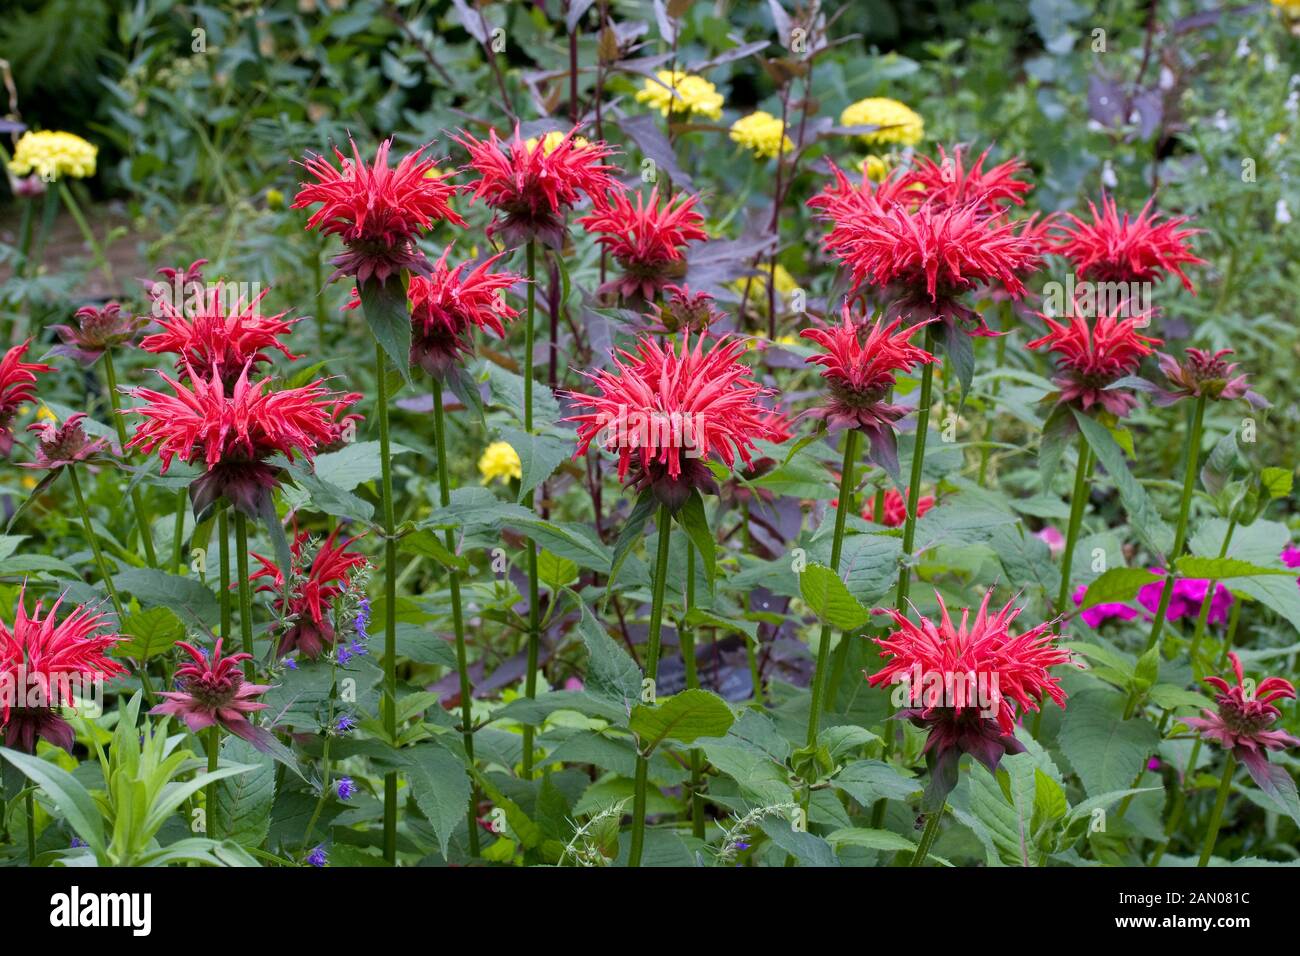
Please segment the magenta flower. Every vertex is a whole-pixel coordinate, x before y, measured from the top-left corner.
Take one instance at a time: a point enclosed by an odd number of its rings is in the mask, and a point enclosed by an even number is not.
[[[1231,348],[1212,352],[1189,347],[1185,351],[1186,358],[1181,361],[1165,353],[1156,354],[1160,369],[1170,385],[1168,389],[1155,392],[1157,404],[1169,405],[1185,397],[1203,397],[1213,401],[1246,400],[1253,408],[1269,408],[1271,403],[1251,389],[1246,373],[1237,374],[1238,363],[1230,362],[1224,357],[1232,354]]]
[[[100,458],[108,444],[102,439],[93,439],[86,434],[81,422],[86,416],[79,412],[69,417],[62,425],[46,420],[29,425],[27,430],[37,434],[37,443],[34,462],[22,463],[23,467],[52,470],[82,462],[93,461]]]
[[[1053,557],[1058,557],[1063,553],[1066,542],[1065,538],[1059,529],[1054,526],[1049,525],[1034,533],[1036,537],[1048,545],[1050,553]]]
[[[1194,621],[1198,618],[1210,581],[1204,579],[1188,579],[1180,578],[1175,580],[1166,618],[1171,621],[1185,618]],[[1221,624],[1226,622],[1233,599],[1231,593],[1222,583],[1217,583],[1207,619],[1207,624]],[[1157,612],[1164,583],[1160,581],[1145,585],[1138,591],[1138,601],[1152,613]],[[1154,574],[1165,575],[1164,569],[1151,569]]]
[[[268,691],[269,686],[246,683],[240,664],[253,656],[244,652],[222,657],[222,639],[218,637],[210,658],[189,643],[178,641],[177,645],[188,653],[194,662],[182,665],[176,672],[177,691],[160,693],[166,700],[150,711],[151,715],[172,715],[184,721],[190,730],[196,733],[215,724],[257,746],[263,746],[269,735],[265,729],[256,727],[247,719],[247,714],[266,709],[268,705],[253,699]]]
[[[1105,621],[1113,619],[1124,620],[1131,620],[1139,614],[1138,610],[1125,603],[1119,602],[1098,604],[1079,613],[1087,625],[1094,629],[1099,628]],[[1087,591],[1087,586],[1081,584],[1076,589],[1073,595],[1073,599],[1076,606],[1081,606]]]

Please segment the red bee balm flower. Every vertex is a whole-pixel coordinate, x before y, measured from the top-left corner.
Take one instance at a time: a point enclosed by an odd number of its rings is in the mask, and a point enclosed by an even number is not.
[[[435,160],[421,157],[425,146],[403,157],[395,169],[388,166],[391,138],[380,143],[372,166],[361,161],[355,142],[351,142],[353,156],[350,160],[335,148],[339,169],[324,156],[309,154],[301,165],[318,182],[301,184],[291,208],[306,208],[319,203],[321,207],[309,218],[307,227],[340,237],[349,249],[332,260],[337,269],[331,277],[354,276],[359,285],[373,277],[382,283],[404,269],[423,274],[428,272],[428,263],[414,241],[419,232],[442,220],[464,227],[465,221],[448,205],[458,188],[433,173]]]
[[[1277,794],[1278,788],[1270,773],[1267,751],[1300,746],[1300,740],[1281,730],[1268,729],[1281,715],[1272,701],[1297,698],[1294,685],[1281,677],[1268,677],[1252,688],[1246,688],[1242,664],[1237,654],[1229,652],[1237,682],[1234,688],[1223,677],[1213,676],[1205,678],[1205,682],[1217,690],[1217,713],[1205,709],[1203,718],[1182,718],[1182,722],[1234,754],[1258,785],[1267,792]]]
[[[482,199],[502,215],[487,228],[489,238],[500,232],[507,246],[519,246],[535,238],[558,250],[564,245],[564,216],[584,194],[595,198],[618,186],[609,174],[618,168],[602,162],[613,153],[605,143],[578,141],[573,130],[548,146],[548,137],[541,137],[529,146],[516,127],[512,139],[502,142],[493,129],[485,142],[463,132],[456,140],[469,152],[471,168],[481,177],[470,185],[472,201]]]
[[[921,616],[919,625],[897,610],[876,611],[891,616],[899,630],[876,641],[889,661],[883,669],[867,678],[870,686],[901,683],[907,687],[909,707],[898,713],[930,731],[925,750],[932,777],[928,796],[941,801],[957,782],[957,766],[961,753],[969,753],[993,772],[1003,754],[1024,752],[1014,733],[1018,711],[1038,710],[1045,695],[1064,707],[1065,694],[1047,668],[1070,661],[1069,652],[1052,645],[1051,621],[1013,635],[1011,626],[1021,611],[1010,602],[994,615],[988,614],[992,592],[987,592],[973,622],[964,608],[959,626],[954,626],[942,598],[936,593],[942,617],[937,624]]]
[[[5,729],[4,745],[33,754],[38,737],[71,752],[75,739],[72,727],[55,712],[61,707],[74,705],[73,694],[88,695],[88,683],[107,680],[125,671],[123,667],[106,656],[109,649],[123,638],[104,629],[105,615],[78,605],[61,623],[55,619],[63,598],[59,598],[44,617],[39,601],[29,617],[25,608],[24,589],[20,588],[16,605],[16,615],[12,631],[0,620],[0,723]]]
[[[905,493],[892,488],[884,492],[883,520],[886,527],[901,527],[905,524],[907,498]],[[929,511],[936,503],[934,495],[923,495],[917,501],[917,517],[919,518]],[[870,521],[874,520],[876,499],[873,494],[866,502],[861,513],[864,519]]]
[[[1061,388],[1060,401],[1077,404],[1085,411],[1097,404],[1116,416],[1125,417],[1136,405],[1136,400],[1130,391],[1109,388],[1115,381],[1135,373],[1143,357],[1152,354],[1152,347],[1161,345],[1163,341],[1139,334],[1137,321],[1100,313],[1092,326],[1079,314],[1073,314],[1066,325],[1040,313],[1050,330],[1047,335],[1028,343],[1030,350],[1045,347],[1057,354],[1058,373],[1053,382]]]
[[[0,360],[0,458],[8,458],[14,443],[12,424],[20,406],[35,399],[36,374],[54,371],[53,367],[42,363],[32,363],[22,361],[30,345],[30,339],[8,350]]]
[[[293,460],[297,453],[310,461],[320,449],[336,440],[341,414],[362,396],[331,392],[319,380],[305,387],[269,391],[270,378],[249,384],[246,368],[228,393],[216,371],[209,382],[190,373],[190,388],[166,376],[161,376],[176,392],[172,396],[145,387],[127,391],[145,403],[126,412],[143,417],[127,447],[142,449],[147,455],[157,449],[165,474],[173,458],[186,462],[201,461],[208,470],[189,487],[196,515],[202,515],[222,496],[244,513],[256,517],[264,496],[277,484],[276,469],[265,460],[278,452]]]
[[[246,683],[240,664],[252,656],[244,652],[222,657],[222,638],[217,638],[211,658],[189,643],[177,641],[177,646],[187,652],[193,661],[176,668],[175,677],[179,690],[159,693],[166,700],[150,711],[150,715],[171,715],[183,720],[191,731],[196,733],[218,724],[228,731],[259,746],[264,744],[269,734],[253,725],[245,715],[268,708],[267,704],[254,700],[271,687]]]
[[[621,190],[610,193],[598,201],[593,211],[579,220],[613,256],[624,271],[623,276],[602,286],[601,292],[615,291],[626,300],[638,296],[649,302],[671,280],[685,274],[685,262],[682,250],[689,241],[709,238],[703,227],[704,219],[694,208],[697,197],[678,194],[669,198],[661,209],[656,186],[645,201],[640,193],[636,193],[635,206]]]
[[[1214,352],[1192,348],[1185,349],[1186,359],[1181,363],[1171,355],[1162,353],[1157,356],[1157,361],[1170,386],[1170,390],[1157,392],[1157,403],[1167,405],[1185,397],[1203,397],[1215,401],[1244,399],[1255,408],[1270,408],[1270,403],[1262,396],[1250,389],[1247,374],[1235,374],[1239,365],[1227,361],[1225,356],[1232,354],[1233,350],[1225,349]]]
[[[885,327],[880,319],[862,335],[865,326],[854,322],[847,301],[842,310],[842,324],[824,329],[804,329],[799,335],[818,344],[826,353],[808,357],[805,362],[823,366],[822,377],[829,387],[829,398],[812,415],[825,419],[831,429],[858,428],[870,438],[872,460],[891,470],[898,469],[894,423],[910,411],[907,407],[890,404],[887,400],[889,391],[896,383],[896,373],[912,371],[917,365],[935,362],[936,357],[909,341],[922,326],[917,324],[900,331],[901,317]]]
[[[434,265],[429,277],[413,276],[408,290],[413,326],[411,361],[433,375],[443,379],[456,366],[462,355],[472,353],[471,331],[475,328],[489,330],[500,338],[505,336],[504,319],[514,319],[520,313],[504,303],[502,293],[523,279],[514,273],[489,271],[504,253],[494,256],[470,269],[468,263],[461,263],[450,269],[446,266],[449,246]]]
[[[188,315],[165,296],[155,299],[154,307],[156,320],[162,331],[146,336],[140,344],[144,350],[153,353],[172,353],[178,355],[176,371],[207,380],[217,369],[224,384],[230,388],[248,365],[252,367],[272,361],[266,350],[275,350],[291,361],[297,358],[278,338],[288,333],[297,319],[283,320],[284,312],[269,316],[260,315],[259,304],[270,290],[264,290],[248,303],[238,299],[227,307],[223,301],[223,289],[216,287],[190,300],[196,308]]]
[[[147,317],[123,314],[121,305],[116,302],[110,302],[101,309],[89,305],[76,311],[77,326],[55,325],[51,327],[63,342],[51,349],[51,354],[65,355],[89,367],[107,350],[130,341],[147,322]]]
[[[695,489],[717,493],[717,486],[705,461],[711,454],[732,468],[737,457],[750,466],[754,439],[771,435],[764,422],[769,411],[756,400],[765,390],[751,378],[751,370],[736,359],[745,349],[744,342],[720,339],[706,352],[706,336],[699,336],[692,350],[689,333],[684,334],[679,355],[672,340],[665,345],[650,336],[639,339],[634,353],[621,350],[614,356],[615,372],[600,370],[587,375],[601,392],[595,396],[571,392],[566,395],[580,407],[591,411],[566,419],[578,423],[578,446],[574,458],[585,454],[594,440],[619,454],[619,479],[641,488],[650,487],[659,501],[677,511]]]
[[[361,536],[356,536],[336,545],[337,529],[316,550],[309,566],[304,563],[304,552],[311,539],[307,531],[297,533],[291,547],[293,586],[291,595],[284,596],[284,579],[276,563],[256,553],[252,555],[262,566],[249,579],[269,578],[270,582],[259,586],[258,591],[271,591],[281,595],[276,601],[276,609],[288,625],[281,635],[277,650],[279,657],[295,651],[311,659],[318,658],[323,649],[334,645],[336,634],[329,617],[329,611],[334,600],[344,593],[350,582],[352,571],[367,564],[366,556],[346,549]]]
[[[55,469],[81,462],[94,461],[108,445],[103,439],[90,439],[80,422],[87,417],[82,413],[74,413],[61,426],[52,421],[37,422],[28,426],[28,431],[36,433],[38,437],[35,462],[23,463],[24,467],[42,469]]]
[[[1006,204],[1024,205],[1022,195],[1033,188],[1032,184],[1013,177],[1027,168],[1019,159],[1011,159],[987,171],[982,168],[990,150],[985,149],[968,169],[963,162],[963,146],[954,147],[952,157],[939,145],[940,162],[924,156],[917,157],[913,167],[901,176],[899,187],[916,189],[919,200],[935,204],[952,205],[976,204],[986,212],[997,212]]]
[[[1203,230],[1183,228],[1189,218],[1181,217],[1162,220],[1164,214],[1151,212],[1153,200],[1148,200],[1139,215],[1132,220],[1127,212],[1121,216],[1113,199],[1103,194],[1101,211],[1090,202],[1091,222],[1070,214],[1066,214],[1067,223],[1056,225],[1062,235],[1051,249],[1068,257],[1075,263],[1078,275],[1085,280],[1107,282],[1142,282],[1159,280],[1166,272],[1177,275],[1186,289],[1195,293],[1191,282],[1182,270],[1182,266],[1205,264],[1190,250],[1190,238]]]

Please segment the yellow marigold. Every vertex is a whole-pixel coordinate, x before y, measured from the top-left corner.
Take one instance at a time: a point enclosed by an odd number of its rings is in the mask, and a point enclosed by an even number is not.
[[[485,485],[495,480],[505,481],[522,478],[521,460],[515,450],[508,442],[499,441],[489,444],[477,463]]]
[[[714,85],[703,78],[680,71],[661,70],[656,73],[659,83],[647,78],[642,89],[634,96],[637,102],[648,104],[666,116],[670,109],[675,114],[699,114],[707,118],[716,120],[721,118],[723,98]],[[675,100],[671,90],[675,90],[677,95]]]
[[[878,183],[882,181],[890,174],[890,164],[886,157],[875,155],[868,155],[861,161],[860,168],[863,173],[870,181]]]
[[[860,137],[867,144],[895,143],[904,146],[916,146],[924,137],[924,123],[922,117],[900,102],[887,98],[867,98],[850,105],[841,114],[840,122],[842,126],[855,126],[870,125],[886,127]]]
[[[25,132],[18,141],[9,169],[16,175],[25,176],[35,171],[42,179],[51,180],[63,176],[82,178],[94,175],[96,167],[97,146],[71,133],[51,131]]]
[[[730,138],[761,157],[766,158],[776,157],[779,153],[790,154],[794,151],[794,144],[788,136],[783,135],[783,125],[780,119],[764,111],[757,111],[734,122],[730,129]]]
[[[542,147],[545,155],[552,153],[564,140],[565,134],[560,131],[553,130],[545,134],[541,139]],[[580,149],[589,145],[589,141],[585,137],[575,136],[570,140],[573,146]],[[536,149],[539,141],[538,137],[531,137],[524,142],[530,153]]]

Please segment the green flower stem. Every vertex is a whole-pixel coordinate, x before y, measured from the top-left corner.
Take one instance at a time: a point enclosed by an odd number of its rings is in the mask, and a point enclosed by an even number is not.
[[[34,795],[35,785],[31,784],[26,788],[24,796],[26,819],[27,847],[27,857],[28,865],[34,865],[36,856],[35,849],[35,808]]]
[[[206,835],[211,839],[217,839],[216,812],[216,801],[217,781],[207,783],[205,790],[205,819]],[[207,763],[207,773],[215,773],[218,767],[220,744],[220,726],[214,723],[208,730],[206,735]]]
[[[227,511],[223,505],[218,516],[219,551],[220,571],[220,592],[221,634],[228,646],[233,631],[230,589],[229,521]]]
[[[1234,754],[1230,750],[1226,756],[1226,762],[1207,830],[1204,845],[1197,864],[1198,867],[1206,867],[1211,859],[1220,828],[1222,816],[1231,788],[1232,781],[1237,762]]]
[[[1188,448],[1181,500],[1173,545],[1169,558],[1160,600],[1146,646],[1147,650],[1158,645],[1162,632],[1173,591],[1176,572],[1174,564],[1181,555],[1183,550],[1191,502],[1195,488],[1206,400],[1206,396],[1202,395],[1196,399]]]
[[[1203,740],[1198,736],[1192,747],[1187,765],[1176,793],[1174,804],[1166,824],[1164,833],[1165,839],[1156,849],[1148,865],[1153,868],[1158,865],[1181,821],[1185,809],[1187,797],[1187,789],[1190,782],[1190,775],[1194,774]]]
[[[186,489],[183,488],[177,492],[172,549],[172,572],[178,572],[182,569],[183,551],[183,540],[186,508],[188,495]]]
[[[928,815],[924,831],[916,852],[909,864],[912,867],[919,867],[925,864],[938,833],[939,827],[946,808],[946,803],[939,810]]]
[[[900,570],[897,588],[895,606],[899,612],[906,613],[911,580],[911,560],[913,552],[917,514],[932,398],[934,371],[934,363],[928,363],[923,366],[914,445],[911,467],[902,546],[902,566]],[[932,353],[934,346],[932,327],[927,325],[924,344],[925,351]]]
[[[117,379],[110,349],[105,349],[102,356],[110,403],[123,459],[126,458],[127,435],[117,390]],[[152,569],[158,566],[152,534],[152,525],[143,500],[141,489],[137,486],[131,489],[130,495],[147,563]]]
[[[252,610],[251,585],[249,577],[247,530],[247,517],[241,512],[236,510],[234,518],[236,541],[236,555],[240,612],[240,626],[242,651],[250,656],[254,654],[252,626]],[[254,675],[255,667],[254,658],[244,661],[245,678],[251,681]]]
[[[110,575],[107,564],[99,544],[99,540],[92,527],[79,479],[74,466],[68,466],[66,469],[69,475],[86,535],[103,582],[117,614],[119,623],[125,620],[125,612]]]
[[[854,486],[853,471],[858,451],[859,433],[856,428],[846,431],[838,499],[836,510],[830,562],[831,570],[838,573],[847,515],[852,509],[852,494]],[[827,624],[822,625],[811,689],[811,698],[806,737],[808,746],[814,746],[817,738],[825,688],[827,665],[832,628]]]
[[[95,237],[79,207],[74,195],[65,182],[61,181],[58,184],[59,193],[66,207],[76,223],[86,242],[92,249],[96,263],[105,277],[111,281],[113,277],[112,269],[103,249]]]
[[[536,241],[531,239],[527,246],[527,317],[525,330],[524,379],[524,431],[531,434],[533,427],[533,365],[536,293]],[[536,696],[537,673],[540,645],[539,605],[540,601],[536,546],[530,538],[527,543],[527,570],[529,585],[527,664],[525,680],[525,695],[530,699]],[[533,770],[534,728],[526,724],[523,730],[523,752],[522,773],[525,779],[531,779]],[[534,490],[530,490],[523,501],[524,508],[532,510],[535,502]]]
[[[684,619],[694,605],[695,577],[695,549],[693,543],[687,539],[686,586],[682,625],[679,630],[679,642],[685,668],[686,685],[689,690],[700,687],[697,667],[695,643],[693,631],[685,623]],[[704,800],[701,790],[703,777],[703,752],[697,749],[691,749],[689,757],[690,766],[689,809],[693,835],[702,841],[705,837]]]
[[[448,574],[461,705],[462,741],[470,767],[474,765],[474,735],[472,713],[472,692],[468,668],[459,571],[451,567]],[[450,493],[446,449],[446,431],[443,396],[443,383],[436,379],[433,388],[434,419],[440,501],[444,509],[450,505]],[[476,784],[471,793],[467,814],[470,854],[477,857],[480,851],[477,818],[478,793]],[[455,553],[454,532],[450,528],[445,530],[445,543],[449,552]]]
[[[652,683],[656,681],[660,648],[660,639],[671,533],[671,516],[667,506],[661,504],[657,513],[656,526],[658,541],[655,570],[652,587],[653,591],[645,666],[645,675]],[[644,840],[648,762],[647,756],[638,752],[635,774],[632,831],[628,862],[629,867],[640,867]]]
[[[1070,605],[1072,567],[1074,554],[1088,500],[1088,479],[1092,464],[1090,450],[1081,431],[1078,441],[1076,473],[1072,492],[1071,507],[1064,550],[1062,554],[1061,581],[1056,603],[1057,622],[1056,631],[1060,633],[1060,617],[1065,614]]]
[[[1206,629],[1213,598],[1219,582],[1215,579],[1210,579],[1198,615],[1189,651],[1189,660],[1193,668],[1194,676],[1200,676],[1197,669],[1197,658],[1200,645]],[[1236,521],[1235,517],[1229,520],[1218,555],[1219,559],[1225,558],[1236,528]]]
[[[304,853],[308,850],[315,826],[318,821],[329,792],[331,777],[331,764],[329,754],[331,734],[327,732],[324,737],[322,748],[322,778],[321,791],[305,832],[302,847]]]
[[[382,346],[376,341],[375,362],[377,385],[377,414],[380,434],[381,490],[384,544],[384,582],[385,616],[383,716],[383,726],[390,743],[396,744],[396,547],[389,423],[389,400],[387,384],[385,355]],[[390,864],[396,863],[397,787],[397,772],[390,771],[384,777],[383,847],[385,860]]]

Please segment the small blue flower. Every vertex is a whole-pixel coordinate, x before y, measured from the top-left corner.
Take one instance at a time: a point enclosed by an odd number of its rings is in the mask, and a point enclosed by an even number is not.
[[[76,836],[73,836],[70,845],[71,848],[84,848],[88,844]]]
[[[347,646],[339,645],[337,648],[336,655],[338,664],[345,665],[351,660],[354,655],[352,651]]]
[[[298,666],[296,659],[292,656],[284,657],[284,662],[287,669],[292,670],[296,670]]]
[[[340,778],[337,782],[336,787],[336,791],[340,800],[348,800],[357,793],[357,788],[351,777],[345,777]]]
[[[323,845],[318,845],[310,851],[307,857],[307,862],[314,867],[323,867],[327,865],[328,859],[326,851]]]
[[[360,642],[355,641],[350,644],[349,649],[350,653],[357,656],[364,656],[368,654],[368,648]]]
[[[357,614],[354,623],[355,630],[361,640],[369,640],[368,630],[371,620],[371,609],[369,599],[363,596],[358,602]]]
[[[346,734],[353,730],[356,726],[356,721],[352,715],[345,713],[338,716],[334,727],[336,734]]]

